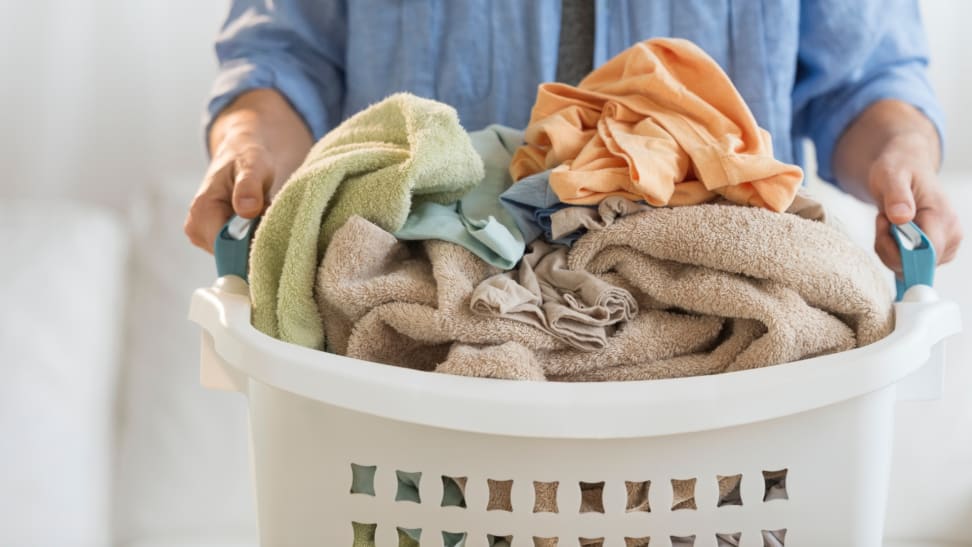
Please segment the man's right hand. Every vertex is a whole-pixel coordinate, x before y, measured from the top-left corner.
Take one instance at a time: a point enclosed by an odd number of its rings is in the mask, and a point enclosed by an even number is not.
[[[312,138],[302,120],[283,97],[273,90],[260,89],[244,93],[226,108],[213,123],[210,134],[211,163],[189,210],[184,227],[186,235],[197,246],[212,253],[214,240],[223,226],[234,213],[246,218],[258,217],[266,208],[272,197],[291,173],[300,165],[312,145]]]

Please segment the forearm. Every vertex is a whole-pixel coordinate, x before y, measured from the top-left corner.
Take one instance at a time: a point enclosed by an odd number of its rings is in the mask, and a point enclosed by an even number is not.
[[[209,151],[212,156],[218,156],[224,148],[237,145],[242,141],[258,144],[267,149],[274,163],[273,167],[275,178],[279,181],[288,177],[302,162],[313,144],[312,136],[306,125],[284,97],[272,89],[255,89],[241,94],[218,115],[211,126],[209,136]]]
[[[902,148],[910,151],[932,171],[937,171],[941,160],[940,153],[941,147],[938,132],[930,120],[916,108],[904,102],[889,99],[875,102],[858,116],[838,140],[833,155],[833,171],[843,189],[863,200],[873,202],[878,198],[874,186],[875,178],[873,170],[890,148]]]

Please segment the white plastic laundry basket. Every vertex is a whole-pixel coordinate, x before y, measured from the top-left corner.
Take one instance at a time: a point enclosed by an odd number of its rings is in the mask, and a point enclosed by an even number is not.
[[[914,286],[896,307],[896,329],[888,338],[867,347],[764,369],[685,379],[588,384],[499,381],[426,373],[359,361],[286,344],[252,329],[246,283],[229,275],[193,296],[190,318],[203,328],[201,380],[208,387],[237,390],[248,396],[261,541],[264,547],[351,547],[354,541],[353,523],[374,526],[377,547],[398,546],[400,529],[420,530],[421,546],[485,547],[492,537],[507,538],[513,547],[533,547],[535,538],[558,538],[558,547],[578,546],[583,538],[601,540],[604,547],[693,545],[697,546],[878,547],[881,543],[889,474],[893,410],[896,399],[934,397],[941,388],[945,338],[961,330],[957,305],[939,300],[928,286]],[[397,501],[398,472],[420,472],[419,501]],[[556,483],[557,512],[534,513],[537,483]],[[465,506],[442,506],[446,477],[466,479]],[[581,514],[581,483],[603,483],[601,506]],[[648,510],[629,511],[626,482],[647,483]],[[354,472],[374,467],[373,495],[350,492]],[[511,487],[512,511],[489,508],[490,490]],[[718,478],[742,475],[738,496],[720,500]],[[694,508],[672,509],[674,487],[694,488]]]

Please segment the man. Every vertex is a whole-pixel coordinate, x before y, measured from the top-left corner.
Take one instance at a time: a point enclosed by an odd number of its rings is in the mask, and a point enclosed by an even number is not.
[[[188,214],[185,230],[194,244],[210,251],[217,232],[233,212],[249,218],[260,215],[272,195],[300,163],[314,141],[346,117],[396,91],[408,91],[454,105],[468,131],[496,122],[520,128],[526,126],[538,83],[555,79],[573,84],[592,69],[638,41],[657,36],[682,37],[696,42],[724,68],[762,126],[773,134],[774,153],[780,160],[801,163],[801,142],[808,137],[815,145],[821,177],[878,206],[875,248],[886,265],[900,271],[900,258],[889,232],[890,224],[915,220],[932,240],[942,264],[953,259],[962,238],[961,227],[936,177],[941,159],[941,113],[926,76],[927,51],[916,0],[540,0],[525,2],[518,0],[235,0],[216,46],[221,68],[209,106],[207,125],[212,163]]]

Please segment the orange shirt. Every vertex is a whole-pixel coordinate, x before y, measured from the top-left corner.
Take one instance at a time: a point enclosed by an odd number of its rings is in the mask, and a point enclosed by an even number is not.
[[[634,200],[644,200],[655,206],[699,204],[720,195],[734,202],[762,207],[780,212],[787,210],[803,180],[801,168],[780,162],[773,157],[770,134],[758,126],[746,103],[717,63],[695,44],[682,39],[653,39],[636,44],[588,75],[577,87],[556,83],[541,84],[525,136],[526,144],[515,153],[510,169],[514,180],[551,168],[550,185],[561,201],[574,204],[595,204],[609,196],[620,196]]]

